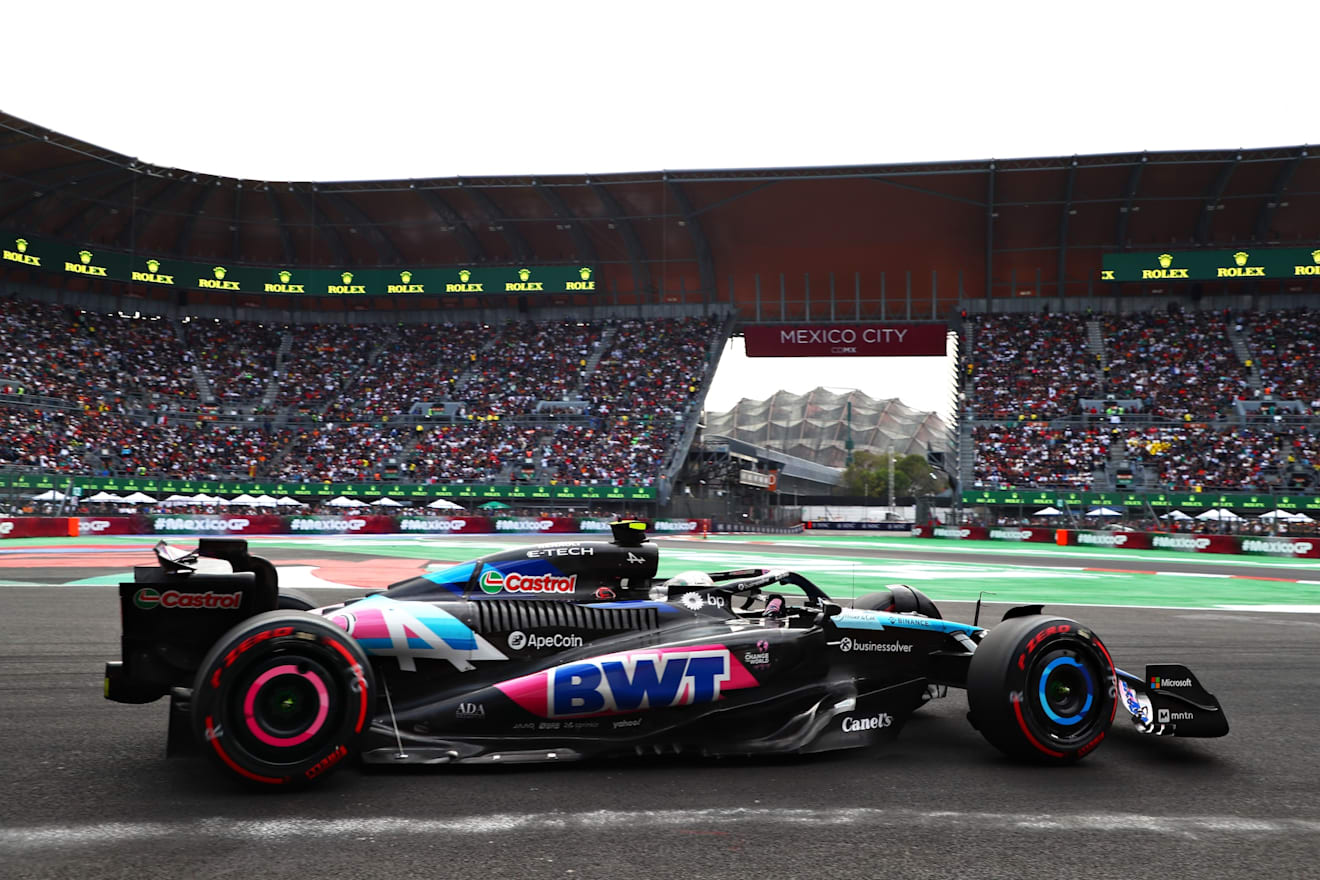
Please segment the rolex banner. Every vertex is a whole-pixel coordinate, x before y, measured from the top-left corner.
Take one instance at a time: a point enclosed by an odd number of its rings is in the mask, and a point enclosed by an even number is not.
[[[77,275],[138,284],[148,287],[252,293],[310,295],[398,294],[463,295],[595,293],[596,269],[591,266],[516,266],[497,268],[467,268],[405,267],[390,269],[304,269],[278,266],[260,267],[188,262],[145,254],[131,254],[32,236],[7,234],[0,241],[0,265],[17,265],[61,275]]]
[[[1233,250],[1200,250],[1105,254],[1102,258],[1101,281],[1146,282],[1227,280],[1240,279],[1291,279],[1320,276],[1320,247],[1312,245],[1298,248],[1245,248]]]

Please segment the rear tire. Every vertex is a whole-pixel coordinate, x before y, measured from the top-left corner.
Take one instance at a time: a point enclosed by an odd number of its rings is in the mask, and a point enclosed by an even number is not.
[[[1116,680],[1111,658],[1095,633],[1072,620],[1042,614],[1009,619],[992,629],[971,657],[967,683],[969,719],[989,742],[1011,757],[1054,764],[1073,763],[1093,751],[1102,742],[1114,718]]]
[[[276,608],[282,610],[292,610],[309,611],[319,607],[307,594],[295,589],[279,589]]]
[[[249,783],[265,786],[294,786],[309,783],[343,763],[354,752],[370,718],[374,695],[374,678],[365,654],[356,641],[324,618],[295,611],[271,611],[242,622],[217,641],[200,666],[192,697],[192,729],[204,752],[224,770]]]
[[[931,599],[918,590],[902,584],[891,584],[881,591],[867,594],[855,600],[852,607],[859,609],[883,611],[893,613],[908,613],[915,612],[934,619],[942,619],[938,610]]]

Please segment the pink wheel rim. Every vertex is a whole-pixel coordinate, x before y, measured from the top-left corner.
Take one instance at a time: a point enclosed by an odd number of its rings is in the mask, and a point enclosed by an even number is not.
[[[316,734],[323,724],[328,714],[329,704],[329,695],[324,683],[320,677],[309,672],[300,672],[294,664],[285,664],[267,670],[255,680],[249,688],[244,703],[244,714],[249,732],[264,744],[277,747],[295,746],[304,742]],[[310,681],[317,694],[319,705],[317,715],[312,723],[304,732],[288,737],[277,737],[264,730],[257,722],[254,716],[254,706],[257,694],[265,683],[277,676],[286,674],[295,675]]]

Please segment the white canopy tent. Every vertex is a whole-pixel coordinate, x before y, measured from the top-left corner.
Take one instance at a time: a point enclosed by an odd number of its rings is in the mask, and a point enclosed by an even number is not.
[[[1215,508],[1201,513],[1195,517],[1199,520],[1222,521],[1240,521],[1244,518],[1239,516],[1230,510],[1219,508]]]
[[[157,499],[140,491],[131,494],[123,498],[123,501],[133,504],[152,504],[156,503]]]
[[[33,501],[61,501],[69,498],[66,494],[57,490],[51,489],[31,497]]]
[[[263,494],[256,497],[253,502],[255,506],[264,507],[274,507],[279,505],[279,500],[267,494]]]
[[[87,503],[102,503],[123,502],[127,499],[117,494],[103,491],[99,491],[93,495],[89,496],[83,500]]]
[[[394,507],[404,507],[405,505],[391,498],[385,497],[371,502],[371,506]]]
[[[1086,516],[1103,517],[1115,517],[1122,516],[1121,512],[1109,507],[1097,507],[1087,512]]]
[[[426,505],[428,508],[437,509],[463,509],[462,505],[456,503],[446,499],[440,498]]]
[[[170,506],[176,506],[194,503],[195,499],[193,496],[178,494],[172,494],[165,498],[162,504]]]
[[[303,507],[307,505],[288,496],[283,496],[276,500],[276,505],[283,507],[294,507],[292,506]]]
[[[1161,516],[1160,519],[1181,520],[1192,520],[1191,516],[1179,510],[1174,510]]]
[[[235,505],[243,505],[254,506],[256,502],[256,498],[247,493],[243,493],[229,500],[229,503]]]
[[[1052,506],[1048,506],[1034,512],[1031,516],[1049,517],[1060,516],[1063,512]]]
[[[344,496],[339,496],[326,503],[329,506],[351,508],[366,506],[366,503],[356,499],[350,499]]]

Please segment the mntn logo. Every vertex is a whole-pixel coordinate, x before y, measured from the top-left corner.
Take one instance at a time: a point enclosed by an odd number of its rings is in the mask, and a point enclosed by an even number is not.
[[[721,685],[730,680],[731,659],[727,648],[684,652],[630,654],[614,659],[602,659],[567,665],[554,670],[549,679],[547,699],[551,717],[612,714],[648,708],[660,708],[714,701],[720,699]]]

